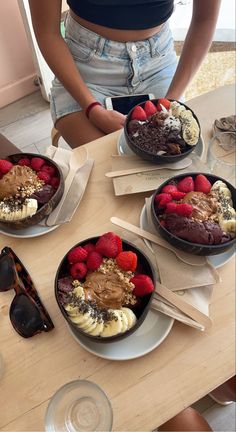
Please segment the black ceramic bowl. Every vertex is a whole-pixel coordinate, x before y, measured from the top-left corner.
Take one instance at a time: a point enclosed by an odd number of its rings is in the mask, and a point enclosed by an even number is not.
[[[67,256],[69,250],[62,260],[57,271],[55,279],[55,295],[57,303],[62,314],[75,335],[82,335],[90,340],[103,343],[115,342],[125,338],[133,333],[138,329],[145,319],[150,308],[154,292],[143,297],[139,297],[140,301],[137,306],[132,309],[137,318],[135,325],[124,333],[121,333],[117,335],[108,337],[93,336],[88,334],[73,323],[70,319],[60,300],[60,293],[58,289],[58,280],[69,275]],[[138,264],[136,273],[144,273],[150,277],[155,285],[155,271],[148,257],[138,248],[129,242],[122,239],[123,250],[125,251],[129,250],[137,254],[138,260]],[[99,238],[99,235],[82,241],[73,246],[70,250],[78,246],[82,246],[87,243],[91,243],[95,244]]]
[[[175,247],[191,254],[207,256],[210,255],[217,255],[222,253],[230,249],[236,242],[236,238],[234,238],[225,243],[210,245],[194,243],[185,240],[172,234],[166,228],[162,226],[158,217],[155,211],[155,196],[160,193],[163,187],[168,184],[172,182],[177,182],[187,176],[192,176],[194,180],[196,176],[201,173],[187,173],[179,175],[170,178],[159,186],[152,196],[151,209],[151,213],[153,222],[156,228],[162,237],[171,244]],[[210,174],[203,173],[212,184],[218,180],[222,181],[226,184],[230,191],[232,196],[233,206],[236,209],[236,203],[235,188],[223,178]]]
[[[30,159],[34,157],[39,157],[45,160],[45,163],[52,166],[56,169],[56,175],[59,179],[59,185],[54,194],[49,200],[49,201],[44,204],[40,205],[36,213],[32,216],[28,217],[15,221],[7,221],[0,219],[0,226],[2,225],[3,228],[6,227],[13,229],[23,229],[33,225],[36,225],[52,212],[52,211],[58,204],[63,194],[64,190],[64,180],[62,172],[60,168],[54,161],[47,157],[38,154],[28,153],[20,153],[14,154],[4,158],[16,165],[18,161],[23,158],[28,158]]]
[[[153,163],[158,164],[173,163],[183,159],[186,157],[199,145],[201,133],[200,125],[198,119],[192,110],[186,105],[181,102],[177,101],[178,103],[182,105],[187,109],[191,111],[198,124],[199,128],[199,139],[195,146],[191,146],[186,143],[186,147],[185,151],[180,154],[174,155],[157,155],[140,148],[136,143],[132,140],[128,131],[128,125],[131,119],[132,113],[135,107],[128,113],[125,123],[124,128],[124,132],[126,141],[131,150],[135,153],[141,158],[149,161]],[[156,106],[158,102],[158,99],[154,99],[150,101],[152,101]],[[144,102],[135,106],[140,106],[143,108],[146,102]],[[174,100],[169,99],[170,101]]]

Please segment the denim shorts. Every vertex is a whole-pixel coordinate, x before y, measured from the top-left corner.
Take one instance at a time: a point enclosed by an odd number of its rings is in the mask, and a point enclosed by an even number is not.
[[[165,96],[167,90],[169,86],[176,69],[177,61],[172,35],[167,21],[162,27],[160,31],[152,37],[142,41],[122,43],[106,39],[82,26],[73,19],[68,12],[65,22],[65,39],[77,67],[83,79],[87,85],[95,99],[103,105],[106,97],[152,93],[157,98]],[[64,87],[56,77],[52,83],[50,104],[52,117],[54,123],[60,118],[71,113],[77,112],[82,110],[79,104]]]

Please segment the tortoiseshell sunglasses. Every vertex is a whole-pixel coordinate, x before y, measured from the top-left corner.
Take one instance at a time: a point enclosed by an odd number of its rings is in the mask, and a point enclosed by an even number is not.
[[[26,269],[11,248],[5,247],[2,251],[0,257],[0,291],[2,292],[14,289],[16,294],[10,306],[9,314],[11,322],[15,330],[23,337],[28,338],[33,336],[43,331],[48,332],[54,328],[53,322],[41,301],[31,278]]]

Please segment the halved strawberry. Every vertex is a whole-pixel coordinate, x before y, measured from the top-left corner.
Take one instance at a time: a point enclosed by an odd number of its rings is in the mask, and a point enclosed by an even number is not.
[[[177,190],[171,193],[173,199],[179,201],[177,200],[181,200],[186,194],[187,193],[183,192]]]
[[[147,118],[147,116],[144,110],[141,106],[136,106],[131,114],[131,120],[136,120],[145,121]]]
[[[171,194],[172,196],[172,193],[177,191],[177,187],[174,185],[172,184],[168,184],[162,188],[162,192]]]
[[[168,202],[170,203],[167,203],[165,211],[165,213],[176,213],[176,209],[178,204],[173,202]]]
[[[189,192],[194,191],[194,182],[192,177],[190,176],[186,176],[188,177],[184,177],[183,179],[179,181],[177,185],[177,189],[182,192],[188,193]]]
[[[176,204],[176,208],[175,212],[180,216],[189,217],[192,213],[193,209],[192,205],[191,205],[187,203],[179,203],[181,204]]]
[[[167,204],[168,203],[172,201],[172,196],[168,193],[160,193],[155,196],[155,203],[156,203],[158,207],[165,207]]]
[[[150,101],[146,101],[144,106],[144,110],[147,116],[147,118],[151,116],[157,112],[157,109],[154,104]]]
[[[158,101],[157,105],[157,109],[158,111],[162,111],[162,106],[168,110],[169,110],[170,106],[170,101],[168,99],[164,98],[160,98]]]
[[[201,174],[200,174],[196,176],[194,183],[194,190],[198,192],[202,192],[206,194],[208,194],[210,191],[212,186],[210,182],[205,175]]]

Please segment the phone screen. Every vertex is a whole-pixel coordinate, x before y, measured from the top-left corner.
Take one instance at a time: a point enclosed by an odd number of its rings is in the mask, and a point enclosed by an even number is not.
[[[149,96],[147,93],[146,95],[142,95],[119,97],[111,98],[113,109],[123,114],[128,114],[131,109],[136,105],[142,102],[149,100]]]

